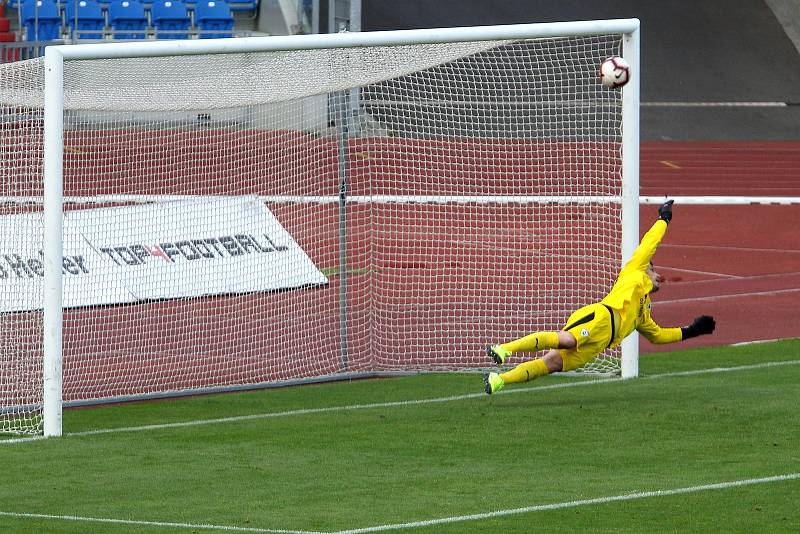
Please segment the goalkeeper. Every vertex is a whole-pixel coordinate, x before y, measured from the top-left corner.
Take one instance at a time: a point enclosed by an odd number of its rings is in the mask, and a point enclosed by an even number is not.
[[[662,328],[651,317],[651,294],[658,291],[661,278],[654,269],[651,259],[663,237],[672,218],[672,205],[674,201],[670,200],[658,207],[659,218],[644,236],[634,254],[621,271],[610,293],[599,302],[579,309],[570,316],[563,329],[557,332],[537,332],[507,343],[492,346],[487,349],[489,356],[500,366],[510,355],[517,352],[533,352],[548,350],[542,358],[527,361],[504,373],[491,372],[484,375],[484,384],[487,395],[496,392],[508,384],[524,382],[555,372],[573,370],[592,360],[604,350],[619,345],[623,339],[636,330],[651,342],[657,344],[673,343],[714,332],[715,322],[711,316],[698,316],[691,325],[680,328]]]

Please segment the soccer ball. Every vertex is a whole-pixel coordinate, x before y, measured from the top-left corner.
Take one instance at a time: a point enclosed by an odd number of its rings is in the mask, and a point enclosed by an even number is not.
[[[630,76],[630,66],[622,57],[614,56],[606,59],[600,64],[599,75],[601,81],[606,87],[613,88],[621,87],[628,83]]]

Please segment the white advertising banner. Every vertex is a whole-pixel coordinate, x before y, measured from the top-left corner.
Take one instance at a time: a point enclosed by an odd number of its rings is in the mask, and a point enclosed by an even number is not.
[[[64,217],[63,298],[65,307],[75,307],[127,303],[149,300],[281,290],[327,284],[328,280],[264,204],[254,197],[206,198],[201,199],[132,206],[68,211]],[[43,266],[42,214],[0,215],[0,312],[37,310],[42,308]]]

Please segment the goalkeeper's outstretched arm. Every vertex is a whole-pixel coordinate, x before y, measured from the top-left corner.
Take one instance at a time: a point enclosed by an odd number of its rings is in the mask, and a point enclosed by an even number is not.
[[[698,317],[688,326],[672,328],[664,328],[660,326],[650,317],[641,325],[636,329],[650,342],[654,344],[665,344],[678,342],[702,335],[710,334],[714,332],[716,326],[715,321],[711,316],[704,315]]]
[[[642,238],[639,245],[634,252],[622,271],[636,270],[641,271],[645,270],[666,232],[667,227],[672,219],[672,210],[673,200],[667,200],[658,208],[659,218]]]

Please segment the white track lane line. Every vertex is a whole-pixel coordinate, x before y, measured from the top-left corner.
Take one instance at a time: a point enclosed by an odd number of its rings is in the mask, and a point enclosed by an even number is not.
[[[335,412],[353,411],[380,408],[423,405],[467,400],[487,397],[484,392],[423,399],[352,405],[302,409],[209,419],[170,423],[91,430],[80,432],[66,433],[59,439],[109,434],[141,432],[177,428],[182,428],[218,424],[226,424],[247,421]],[[800,365],[800,360],[788,360],[722,368],[697,369],[689,371],[673,372],[641,376],[639,380],[648,380],[709,374],[753,370],[794,365]],[[620,378],[603,378],[599,379],[584,380],[539,386],[520,387],[501,391],[496,395],[508,395],[534,393],[550,390],[610,383],[621,383]],[[0,440],[0,445],[26,443],[45,440],[40,436]]]
[[[770,296],[785,295],[800,292],[800,288],[788,288],[778,290],[755,292],[738,293],[734,294],[714,295],[699,297],[690,297],[681,299],[663,300],[657,300],[655,304],[660,305],[693,302],[716,301],[734,298]]]
[[[661,243],[658,248],[660,249],[669,248],[685,248],[705,250],[733,251],[738,252],[776,253],[781,254],[800,254],[800,249],[787,249],[765,248],[744,247],[715,245],[697,245],[683,244]]]
[[[712,276],[725,279],[735,279],[740,280],[744,277],[738,275],[734,275],[722,273],[710,272],[686,269],[667,266],[667,265],[660,264],[656,266],[656,271],[666,271],[684,273],[706,275]],[[669,285],[682,282],[669,282]]]
[[[736,276],[736,281],[739,282],[776,280],[780,282],[784,279],[793,278],[799,274],[791,271],[786,273],[777,273],[758,275],[748,275]],[[670,282],[670,285],[678,285],[699,284],[724,282],[728,280],[692,280],[690,281]],[[656,266],[657,270],[664,269],[669,270],[682,271],[682,269],[660,265]],[[706,274],[725,276],[735,276],[733,275],[724,275],[717,273],[704,273]],[[703,273],[702,271],[686,271],[689,272]]]

